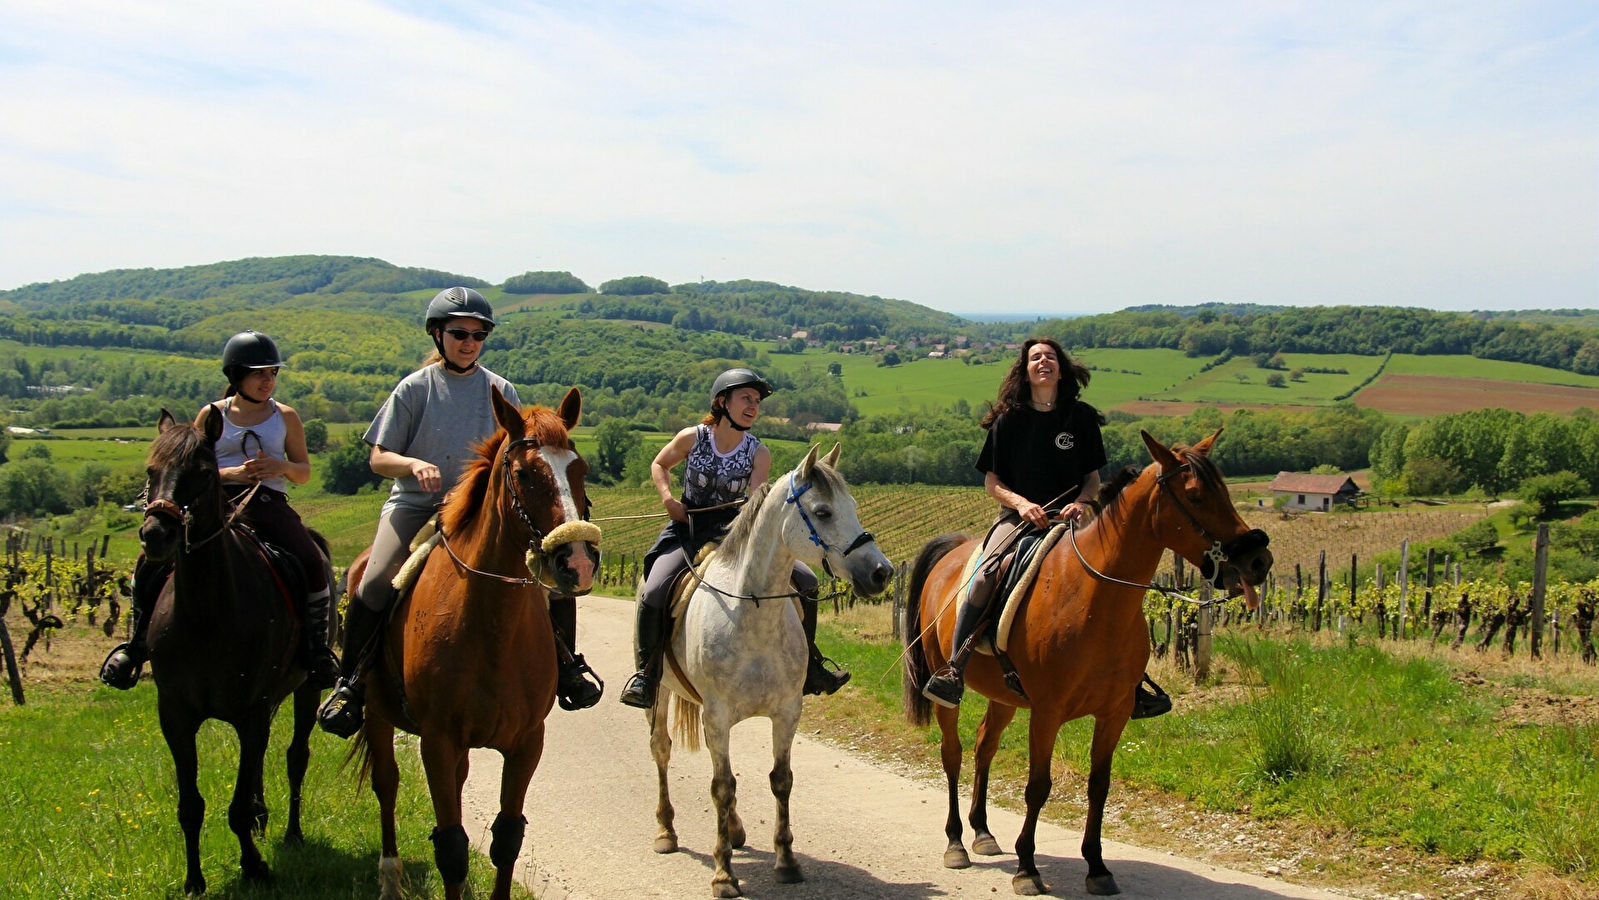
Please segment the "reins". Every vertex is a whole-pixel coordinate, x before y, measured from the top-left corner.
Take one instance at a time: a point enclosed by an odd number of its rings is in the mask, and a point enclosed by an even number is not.
[[[192,522],[192,516],[188,505],[180,505],[170,498],[159,498],[146,504],[143,514],[147,517],[153,514],[164,513],[177,519],[182,527],[185,554],[190,554],[229,530],[261,486],[261,482],[257,481],[241,498],[232,503],[230,512],[224,519],[218,530],[197,542],[191,543],[189,537],[189,528]]]

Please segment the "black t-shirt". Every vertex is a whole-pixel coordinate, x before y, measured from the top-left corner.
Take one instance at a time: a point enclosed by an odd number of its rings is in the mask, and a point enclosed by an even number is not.
[[[1097,411],[1085,402],[1077,401],[1062,409],[1041,412],[1027,406],[1012,409],[991,425],[976,464],[977,471],[995,474],[1008,488],[1035,503],[1046,504],[1073,488],[1080,487],[1085,477],[1107,464]]]

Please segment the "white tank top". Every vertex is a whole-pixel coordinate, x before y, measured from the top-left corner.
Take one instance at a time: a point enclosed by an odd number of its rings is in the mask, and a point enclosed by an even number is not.
[[[268,399],[272,409],[272,415],[262,422],[251,426],[238,426],[230,421],[227,414],[233,410],[233,398],[229,397],[216,406],[222,411],[223,432],[215,446],[218,468],[240,466],[263,450],[268,456],[285,461],[286,423],[274,399]],[[286,479],[280,475],[262,481],[261,485],[286,494]]]

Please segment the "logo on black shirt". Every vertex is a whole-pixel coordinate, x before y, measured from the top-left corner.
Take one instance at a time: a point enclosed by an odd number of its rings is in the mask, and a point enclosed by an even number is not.
[[[1054,443],[1057,448],[1063,450],[1069,450],[1074,448],[1075,444],[1073,435],[1069,432],[1063,432],[1056,435]]]

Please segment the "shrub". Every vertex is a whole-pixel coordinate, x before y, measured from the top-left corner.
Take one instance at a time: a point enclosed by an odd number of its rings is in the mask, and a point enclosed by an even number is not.
[[[1555,511],[1562,502],[1582,496],[1589,489],[1586,481],[1577,473],[1569,471],[1562,471],[1549,474],[1530,477],[1522,480],[1518,493],[1521,499],[1538,504],[1546,511]]]
[[[1482,520],[1456,533],[1452,538],[1466,555],[1480,557],[1498,545],[1499,535],[1497,530],[1488,520]]]
[[[313,418],[304,423],[304,434],[308,453],[321,453],[326,450],[328,442],[328,431],[326,422],[319,418]]]
[[[330,493],[351,495],[357,493],[363,486],[380,484],[385,478],[371,470],[370,463],[370,447],[357,435],[353,433],[333,444],[331,450],[321,462],[324,489]]]
[[[1265,384],[1269,387],[1280,388],[1286,388],[1286,378],[1280,373],[1274,372],[1267,376]]]

